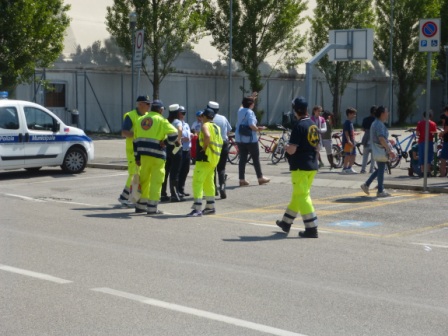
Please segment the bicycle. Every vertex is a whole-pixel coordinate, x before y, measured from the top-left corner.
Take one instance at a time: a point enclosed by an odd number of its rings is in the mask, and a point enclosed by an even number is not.
[[[400,141],[398,140],[401,135],[397,134],[391,134],[391,137],[395,138],[395,140],[389,140],[396,155],[395,159],[390,162],[390,167],[395,168],[399,165],[402,158],[404,158],[406,162],[410,162],[409,153],[410,148],[411,149],[413,142],[417,140],[416,132],[415,134],[416,129],[412,128],[408,128],[405,132],[410,132],[411,134],[404,139]],[[404,150],[402,146],[407,140],[407,144]]]
[[[260,132],[258,132],[258,142],[260,147],[267,153],[271,155],[271,160],[273,164],[277,164],[280,160],[285,159],[285,147],[289,139],[290,134],[291,130],[282,126],[281,124],[276,127],[282,130],[282,136],[275,136]],[[239,161],[239,152],[237,143],[235,141],[235,135],[229,135],[229,149],[228,162],[232,164],[237,164]],[[252,164],[251,157],[249,154],[247,161],[250,164]]]

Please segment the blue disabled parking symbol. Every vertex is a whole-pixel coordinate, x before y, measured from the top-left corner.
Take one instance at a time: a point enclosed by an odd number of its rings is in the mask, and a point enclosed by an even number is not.
[[[339,221],[328,224],[330,226],[346,227],[359,228],[365,228],[377,226],[382,225],[382,223],[376,222],[368,222],[352,220],[342,220],[344,221]]]

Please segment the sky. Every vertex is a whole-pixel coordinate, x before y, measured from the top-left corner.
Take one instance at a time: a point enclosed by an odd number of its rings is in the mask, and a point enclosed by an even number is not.
[[[64,3],[72,5],[68,15],[72,18],[71,24],[66,36],[64,54],[68,55],[74,53],[78,44],[83,48],[90,46],[94,42],[98,40],[102,42],[111,35],[107,32],[105,21],[106,13],[106,6],[113,6],[113,0],[65,0]],[[194,51],[198,53],[202,58],[213,62],[218,60],[220,54],[215,48],[210,45],[211,37],[206,37],[194,46]],[[314,0],[309,0],[309,8],[305,15],[311,15],[315,2]],[[272,57],[269,61],[275,63],[277,57]],[[303,28],[308,29],[309,25]]]

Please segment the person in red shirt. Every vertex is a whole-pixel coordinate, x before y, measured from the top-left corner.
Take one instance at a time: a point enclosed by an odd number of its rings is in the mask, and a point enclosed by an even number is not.
[[[424,171],[424,165],[425,163],[427,166],[428,177],[429,175],[430,177],[431,163],[434,157],[434,134],[437,133],[437,128],[436,123],[432,121],[432,113],[430,110],[429,115],[429,134],[428,155],[427,162],[424,162],[425,135],[426,119],[426,112],[423,113],[423,118],[417,123],[416,132],[418,139],[418,155],[419,163],[421,170],[420,177],[423,177]]]

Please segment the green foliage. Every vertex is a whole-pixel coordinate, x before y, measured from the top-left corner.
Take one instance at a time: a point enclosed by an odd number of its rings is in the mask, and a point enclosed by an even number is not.
[[[106,65],[113,66],[119,66],[124,65],[126,59],[123,54],[121,50],[116,43],[113,38],[105,40],[105,45],[103,48],[100,41],[96,41],[90,46],[82,50],[79,44],[76,49],[76,53],[71,55],[72,61],[73,63],[82,64]]]
[[[145,42],[144,59],[149,58],[151,62],[144,61],[142,69],[154,87],[153,98],[158,99],[160,84],[167,74],[174,71],[172,64],[180,53],[191,48],[191,43],[197,42],[199,38],[203,36],[208,7],[208,1],[204,0],[114,0],[113,6],[107,7],[106,23],[108,30],[130,60],[132,53],[132,43],[129,18],[130,13],[135,10],[137,17],[136,30],[144,29],[144,38]]]
[[[392,41],[392,60],[394,83],[398,90],[398,124],[404,124],[415,108],[417,96],[416,90],[419,84],[423,82],[426,76],[426,64],[427,54],[418,51],[419,29],[419,19],[437,17],[440,12],[440,4],[439,0],[402,0],[400,1],[394,1],[393,18],[394,35]],[[389,68],[390,60],[390,32],[391,4],[390,0],[377,0],[376,5],[377,19],[377,23],[375,47],[375,57],[387,68]]]
[[[301,13],[307,8],[306,4],[300,0],[282,0],[281,4],[276,0],[233,0],[232,15],[233,19],[232,30],[232,58],[241,65],[242,70],[248,74],[252,91],[260,92],[263,88],[259,66],[270,55],[282,53],[282,64],[287,67],[292,67],[301,59],[297,56],[303,51],[305,39],[296,28],[305,20],[300,18]],[[217,5],[212,5],[212,10],[207,21],[207,26],[213,37],[213,44],[228,60],[229,54],[229,40],[230,4],[229,0],[217,0]]]
[[[329,30],[373,28],[374,16],[372,9],[372,4],[373,0],[317,0],[314,12],[314,18],[310,18],[311,26],[311,32],[309,40],[309,44],[310,50],[313,55],[319,52],[328,42],[329,34]],[[335,124],[339,124],[340,118],[340,100],[346,88],[348,83],[354,75],[362,70],[361,62],[330,62],[327,55],[318,62],[316,66],[324,75],[326,79],[333,97],[333,111]]]
[[[16,0],[12,1],[2,0],[0,6],[0,90],[12,91],[20,83],[28,82],[32,77],[36,67],[48,67],[58,58],[62,51],[65,31],[70,21],[66,13],[69,9],[70,5],[65,5],[63,0]]]

